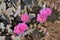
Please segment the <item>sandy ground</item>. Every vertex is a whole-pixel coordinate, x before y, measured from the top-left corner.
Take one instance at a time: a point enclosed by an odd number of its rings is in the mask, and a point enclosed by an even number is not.
[[[46,39],[51,40],[60,40],[60,21],[55,21],[54,23],[48,22],[44,25],[46,25],[48,30],[49,30],[49,34],[50,34],[49,38]]]

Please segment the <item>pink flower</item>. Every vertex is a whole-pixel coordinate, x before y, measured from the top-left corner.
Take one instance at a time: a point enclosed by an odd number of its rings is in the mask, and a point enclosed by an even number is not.
[[[14,33],[19,34],[23,34],[26,29],[27,31],[27,27],[29,27],[24,23],[19,23],[16,27],[15,25],[14,32]]]
[[[20,32],[21,30],[17,27],[14,28],[14,33],[19,34],[20,34]]]
[[[40,15],[47,17],[51,15],[52,14],[52,10],[50,8],[46,8],[41,10],[40,9],[40,13],[39,11]]]
[[[47,18],[43,16],[38,14],[37,17],[37,21],[41,23],[42,23],[46,22]]]
[[[52,12],[51,8],[46,8],[47,13],[49,16],[53,13]]]
[[[25,22],[25,23],[29,21],[29,15],[25,13],[21,15],[21,21]]]
[[[40,10],[39,14],[40,12],[40,15],[47,17],[48,17],[47,11],[46,8],[41,10]]]

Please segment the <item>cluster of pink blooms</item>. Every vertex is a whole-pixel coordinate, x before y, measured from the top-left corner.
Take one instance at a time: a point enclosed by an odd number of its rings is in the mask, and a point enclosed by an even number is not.
[[[21,15],[21,21],[23,21],[23,23],[19,23],[14,29],[14,33],[18,34],[22,34],[26,31],[24,30],[27,30],[28,26],[24,23],[27,23],[29,20],[29,15],[26,13],[25,13]]]
[[[19,34],[23,34],[25,31],[25,29],[26,31],[28,26],[24,23],[27,23],[29,20],[29,15],[26,13],[25,13],[21,15],[21,21],[23,21],[23,23],[19,23],[14,29],[14,33]],[[37,21],[41,23],[43,23],[48,19],[46,18],[52,14],[52,10],[49,8],[44,9],[40,10],[39,14],[37,16]]]
[[[27,30],[28,26],[24,23],[19,23],[16,27],[15,25],[14,32],[14,33],[18,34],[22,34]]]
[[[41,23],[42,23],[46,22],[48,15],[49,17],[52,13],[52,10],[50,8],[46,8],[41,10],[40,10],[38,15],[37,16],[37,21]]]

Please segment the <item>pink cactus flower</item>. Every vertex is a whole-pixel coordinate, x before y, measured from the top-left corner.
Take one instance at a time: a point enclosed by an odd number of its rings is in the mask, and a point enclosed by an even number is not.
[[[21,15],[21,21],[25,22],[26,24],[29,20],[29,15],[25,13]]]
[[[40,15],[47,17],[48,17],[47,11],[46,8],[41,10],[40,10],[39,14],[40,12]]]
[[[41,10],[40,11],[39,13],[44,16],[47,17],[51,15],[52,14],[52,10],[50,8],[46,8]]]
[[[49,14],[49,17],[52,13],[52,9],[50,8],[46,8],[48,16]]]
[[[14,28],[14,33],[19,34],[20,34],[20,32],[21,30],[17,27]]]
[[[22,34],[26,31],[24,30],[27,30],[28,26],[24,23],[19,23],[16,27],[15,25],[14,32],[14,33],[18,34]]]
[[[47,18],[43,16],[38,14],[37,17],[37,21],[41,23],[42,23],[46,22]]]

